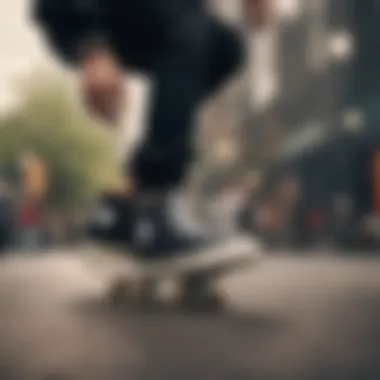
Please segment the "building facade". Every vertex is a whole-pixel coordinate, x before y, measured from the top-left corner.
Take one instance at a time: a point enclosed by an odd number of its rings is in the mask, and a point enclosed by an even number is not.
[[[354,40],[349,28],[351,22],[348,0],[311,0],[306,2],[299,0],[272,0],[275,14],[272,24],[258,35],[252,30],[251,44],[252,54],[255,58],[252,62],[251,73],[251,123],[247,128],[250,135],[249,141],[253,142],[253,158],[264,163],[276,158],[280,160],[300,153],[329,138],[336,128],[336,118],[341,109],[344,100],[346,83],[351,68]]]
[[[289,171],[297,174],[302,182],[304,207],[309,210],[318,209],[330,215],[338,199],[345,199],[356,222],[369,215],[380,215],[380,114],[379,31],[380,2],[373,0],[317,0],[303,1],[291,0],[285,1],[276,0],[278,12],[272,26],[262,33],[261,40],[252,36],[253,49],[266,55],[267,62],[260,65],[254,61],[251,87],[251,120],[246,130],[248,146],[247,151],[251,164],[258,166],[271,177]]]

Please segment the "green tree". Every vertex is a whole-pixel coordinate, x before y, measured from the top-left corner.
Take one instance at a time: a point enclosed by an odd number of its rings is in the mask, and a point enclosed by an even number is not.
[[[49,186],[47,201],[55,207],[75,208],[89,204],[102,189],[114,185],[117,180],[117,158],[115,144],[110,133],[106,129],[99,126],[86,115],[75,100],[71,91],[64,78],[52,73],[36,71],[19,81],[17,87],[19,103],[13,110],[3,115],[0,121],[0,167],[14,179],[17,178],[19,160],[24,152],[30,151],[38,155],[46,163],[49,174]]]

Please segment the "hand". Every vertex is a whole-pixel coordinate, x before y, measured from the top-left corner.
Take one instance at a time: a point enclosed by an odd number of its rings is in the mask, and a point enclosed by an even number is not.
[[[105,121],[113,123],[118,122],[121,116],[125,99],[124,86],[123,82],[124,78],[122,70],[113,56],[107,48],[98,48],[91,51],[83,57],[81,68],[81,87],[84,104],[89,111],[95,116]]]

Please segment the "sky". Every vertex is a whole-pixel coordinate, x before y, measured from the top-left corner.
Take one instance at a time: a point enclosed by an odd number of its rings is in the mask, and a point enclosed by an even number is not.
[[[0,0],[0,23],[1,27],[0,40],[0,108],[4,109],[13,101],[11,92],[10,83],[11,79],[21,73],[25,73],[29,69],[40,62],[48,62],[49,56],[44,49],[37,32],[28,21],[28,0]]]

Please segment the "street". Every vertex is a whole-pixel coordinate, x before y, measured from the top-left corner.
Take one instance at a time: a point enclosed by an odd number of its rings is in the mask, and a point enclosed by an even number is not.
[[[148,313],[140,313],[112,308],[101,300],[105,279],[98,267],[94,269],[88,256],[81,253],[58,251],[45,256],[25,257],[20,255],[0,261],[0,380],[149,380],[205,379],[242,380],[320,380],[378,380],[380,376],[380,261],[375,259],[347,259],[332,257],[293,258],[289,257],[265,259],[259,266],[226,278],[222,283],[228,302],[228,311],[219,314]],[[102,268],[107,272],[107,259],[103,260]]]

